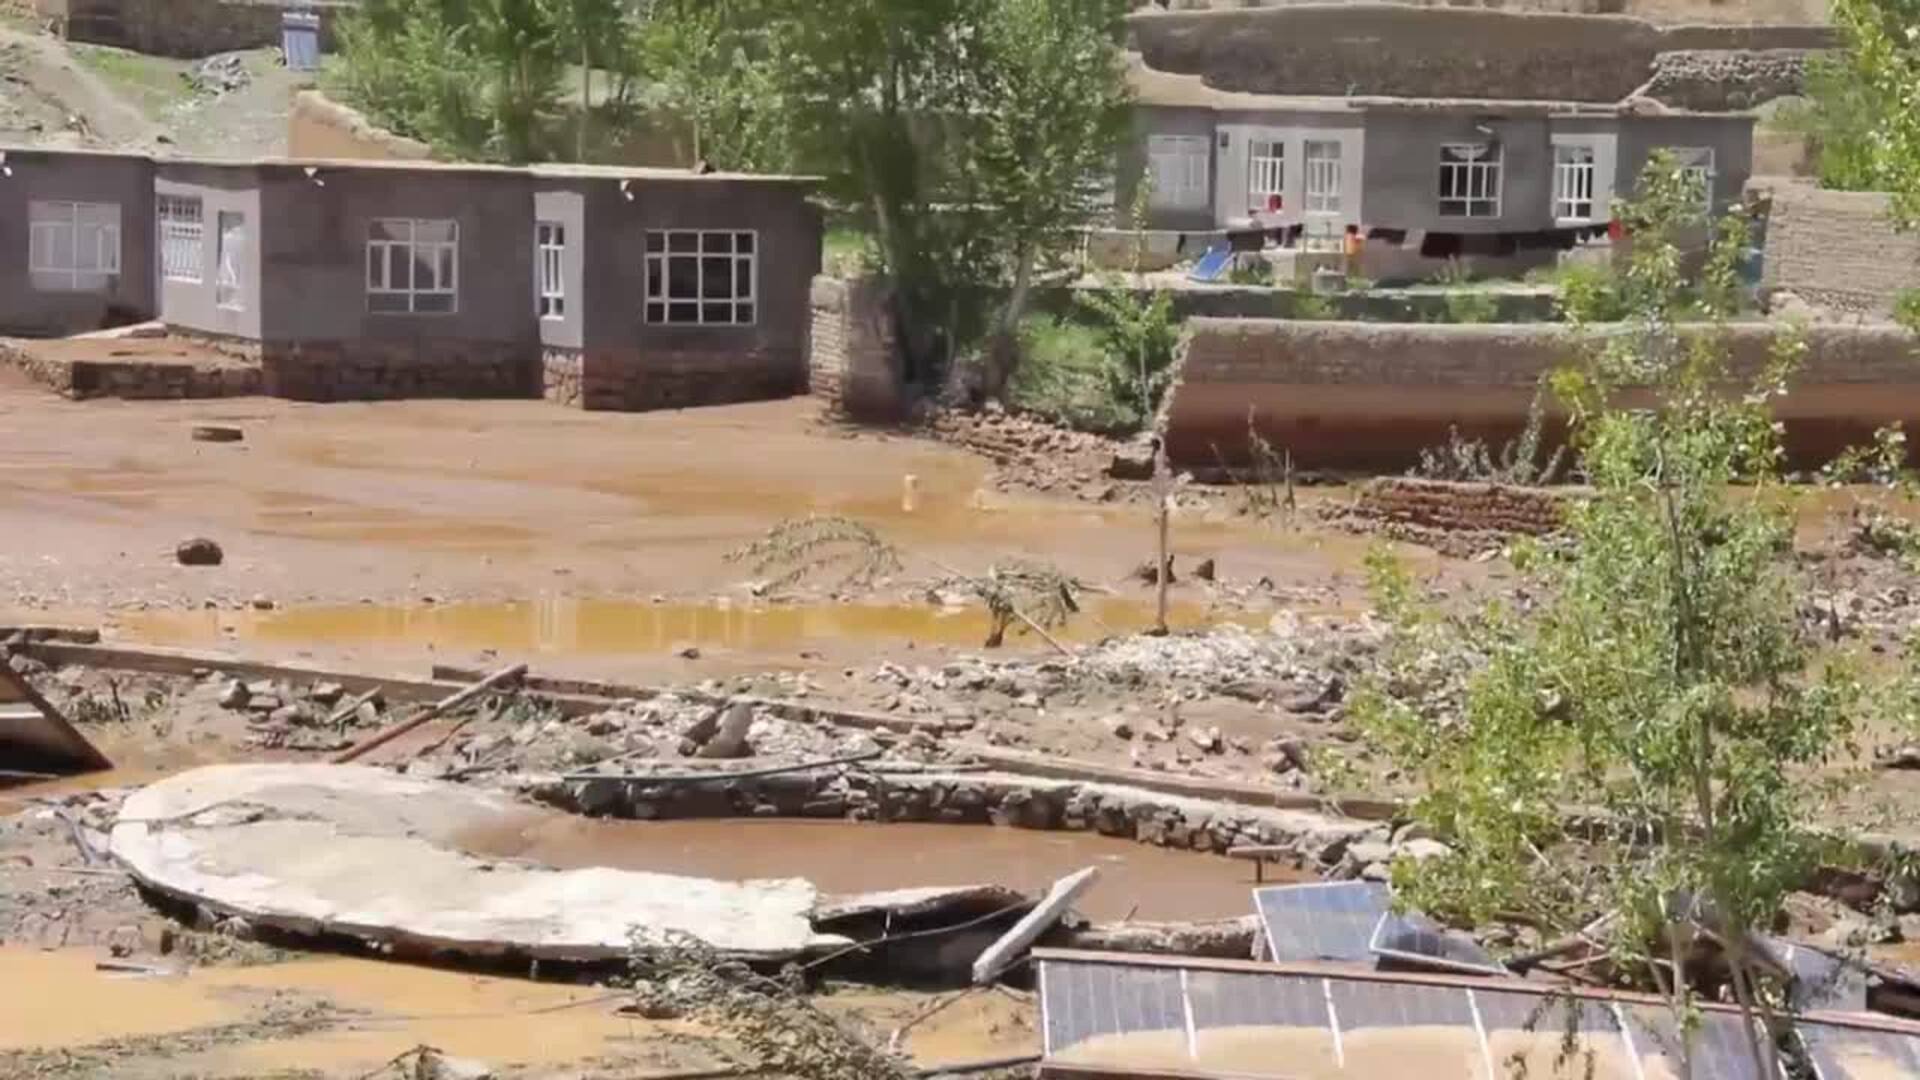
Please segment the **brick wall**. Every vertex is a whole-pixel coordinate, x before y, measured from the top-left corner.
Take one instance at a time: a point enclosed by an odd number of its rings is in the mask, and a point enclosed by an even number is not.
[[[881,419],[897,416],[903,405],[892,320],[883,283],[873,279],[849,281],[822,275],[814,278],[810,295],[811,317],[807,370],[809,392],[826,401],[833,410],[853,417]]]
[[[1806,183],[1780,182],[1762,192],[1770,198],[1764,256],[1764,288],[1788,292],[1814,306],[1844,313],[1886,317],[1901,290],[1920,287],[1920,231],[1898,234],[1887,216],[1888,200],[1884,194],[1825,191]]]
[[[390,342],[362,340],[336,341],[269,342],[262,345],[263,389],[269,395],[309,401],[377,400],[432,397],[493,398],[538,397],[541,379],[535,357],[525,346],[492,342],[448,341]]]
[[[1350,512],[1354,516],[1387,526],[1408,526],[1418,530],[1496,534],[1545,535],[1560,527],[1568,489],[1534,488],[1499,484],[1457,482],[1407,477],[1381,477],[1361,486]]]
[[[1305,467],[1399,470],[1417,462],[1420,450],[1446,443],[1450,428],[1497,445],[1520,432],[1542,374],[1575,358],[1580,345],[1565,326],[1374,324],[1202,318],[1189,321],[1175,380],[1160,418],[1170,454],[1177,463],[1202,466],[1244,457],[1250,427]],[[1920,341],[1894,326],[1824,324],[1806,329],[1807,361],[1777,411],[1787,425],[1789,450],[1804,460],[1822,460],[1888,422],[1920,423]],[[1783,328],[1779,324],[1749,323],[1728,327],[1727,342],[1736,372],[1759,371]]]

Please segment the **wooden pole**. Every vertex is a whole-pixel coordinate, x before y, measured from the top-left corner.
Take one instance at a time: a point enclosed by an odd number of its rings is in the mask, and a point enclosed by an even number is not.
[[[1170,543],[1171,481],[1169,467],[1163,442],[1155,440],[1153,490],[1155,502],[1157,533],[1156,564],[1156,616],[1153,633],[1159,635],[1168,634],[1168,595],[1172,574],[1169,550]]]
[[[449,710],[457,707],[502,684],[523,677],[529,668],[524,662],[495,672],[484,679],[465,688],[403,721],[342,752],[331,759],[332,763],[341,764],[351,762],[409,732]]]

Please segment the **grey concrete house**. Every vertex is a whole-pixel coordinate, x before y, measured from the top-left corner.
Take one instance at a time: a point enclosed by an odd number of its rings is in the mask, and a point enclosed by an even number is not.
[[[1528,233],[1608,223],[1613,199],[1630,191],[1649,156],[1662,146],[1704,175],[1717,208],[1737,201],[1751,170],[1753,118],[1744,114],[1646,113],[1629,106],[1552,102],[1291,97],[1220,91],[1194,77],[1155,72],[1135,65],[1137,140],[1122,162],[1117,195],[1127,207],[1139,177],[1151,177],[1147,224],[1156,229],[1204,231],[1259,225],[1300,226],[1305,235],[1342,233],[1347,226],[1468,236]]]
[[[310,400],[424,396],[546,396],[588,408],[649,408],[777,396],[805,388],[809,283],[820,262],[821,223],[806,179],[588,167],[515,168],[411,162],[274,161],[222,163],[16,152],[14,173],[0,187],[0,331],[69,331],[99,325],[107,304],[124,320],[149,316],[258,360],[268,393]]]

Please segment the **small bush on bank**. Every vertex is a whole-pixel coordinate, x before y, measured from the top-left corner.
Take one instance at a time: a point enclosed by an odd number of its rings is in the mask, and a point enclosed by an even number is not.
[[[1496,297],[1485,291],[1456,291],[1447,293],[1444,298],[1445,321],[1449,323],[1491,323],[1499,320],[1499,305]]]
[[[1022,321],[1019,336],[1022,357],[1008,385],[1008,403],[1013,407],[1073,429],[1108,434],[1120,434],[1137,429],[1142,418],[1112,393],[1107,372],[1111,365],[1103,335],[1097,329],[1067,318],[1039,313]]]

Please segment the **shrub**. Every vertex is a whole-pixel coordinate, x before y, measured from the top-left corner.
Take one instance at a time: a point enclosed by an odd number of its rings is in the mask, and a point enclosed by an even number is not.
[[[1071,319],[1036,313],[1021,321],[1019,334],[1022,362],[1016,366],[1008,386],[1008,403],[1014,407],[1077,430],[1116,434],[1136,429],[1142,418],[1112,395],[1107,371],[1111,364],[1101,332],[1095,328]]]
[[[1447,321],[1453,323],[1488,323],[1498,321],[1499,307],[1497,299],[1493,294],[1483,291],[1456,291],[1445,294],[1444,302]]]

